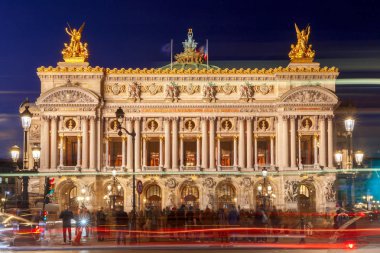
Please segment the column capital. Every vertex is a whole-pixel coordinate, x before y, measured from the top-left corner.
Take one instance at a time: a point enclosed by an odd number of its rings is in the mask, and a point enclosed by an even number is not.
[[[329,121],[333,121],[331,120],[336,116],[334,115],[326,115],[326,116]]]
[[[297,117],[297,115],[290,115],[288,116],[290,120],[294,121]]]
[[[77,137],[78,141],[79,140],[83,137],[82,136],[78,134]]]
[[[270,139],[274,139],[275,137],[275,135],[270,135]]]
[[[235,135],[233,136],[234,140],[238,140],[239,138],[239,136],[237,135]]]
[[[127,140],[129,138],[125,135],[124,135],[121,137],[123,141]]]
[[[206,116],[203,116],[199,118],[203,121],[206,121],[210,118]]]
[[[200,135],[199,133],[196,137],[197,139],[201,139],[202,137],[201,133]]]
[[[243,116],[239,116],[238,119],[239,121],[243,121],[246,120],[247,117]]]

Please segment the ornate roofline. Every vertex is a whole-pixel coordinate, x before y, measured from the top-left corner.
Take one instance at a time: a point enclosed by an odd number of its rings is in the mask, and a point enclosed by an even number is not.
[[[85,72],[113,74],[153,74],[157,75],[178,74],[199,74],[232,75],[239,75],[244,74],[248,75],[257,74],[266,74],[270,75],[284,73],[282,74],[290,73],[294,74],[299,73],[322,73],[338,75],[340,71],[335,67],[279,67],[266,69],[264,68],[260,69],[256,68],[253,69],[249,68],[215,69],[180,69],[142,68],[144,69],[136,68],[137,69],[129,68],[127,69],[123,68],[119,69],[113,68],[114,69],[98,67],[100,66],[93,67],[87,66],[89,67],[51,67],[53,66],[46,67],[42,66],[36,69],[38,73],[55,72]]]

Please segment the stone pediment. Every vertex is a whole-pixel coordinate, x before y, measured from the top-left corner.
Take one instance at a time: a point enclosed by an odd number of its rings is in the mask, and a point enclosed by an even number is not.
[[[97,106],[99,103],[99,98],[96,94],[91,91],[84,89],[80,87],[69,87],[65,86],[63,87],[59,87],[48,91],[40,96],[37,100],[36,104],[40,106],[49,105],[56,105],[77,106],[85,105],[88,106]]]
[[[280,99],[280,101],[284,103],[299,104],[306,104],[315,103],[319,104],[322,103],[331,104],[335,104],[339,101],[336,95],[328,89],[317,86],[302,86],[291,90],[283,95]]]

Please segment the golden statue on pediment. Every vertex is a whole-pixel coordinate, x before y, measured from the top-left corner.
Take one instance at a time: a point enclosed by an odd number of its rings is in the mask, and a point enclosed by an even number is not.
[[[88,45],[87,43],[82,43],[81,41],[81,37],[85,24],[84,22],[79,29],[72,29],[68,23],[68,27],[65,28],[66,33],[71,37],[70,42],[70,44],[64,43],[64,48],[62,51],[63,58],[65,62],[75,63],[80,62],[86,62],[88,59],[89,54],[87,49]]]
[[[178,63],[185,64],[193,63],[198,64],[202,64],[205,59],[205,57],[207,57],[203,51],[204,50],[197,50],[197,46],[198,44],[193,38],[193,32],[191,28],[189,28],[188,31],[188,39],[183,42],[182,42],[184,50],[183,52],[175,55],[175,59]]]
[[[312,50],[312,45],[308,43],[309,38],[311,30],[310,25],[309,25],[304,29],[300,30],[297,25],[298,24],[295,24],[295,28],[297,35],[297,44],[292,44],[291,46],[291,50],[289,53],[289,57],[291,60],[291,62],[300,62],[298,63],[306,62],[311,62],[314,60],[315,52],[316,51]]]

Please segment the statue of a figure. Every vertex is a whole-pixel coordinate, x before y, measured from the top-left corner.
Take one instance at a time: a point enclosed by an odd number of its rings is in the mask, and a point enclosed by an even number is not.
[[[295,28],[297,35],[297,44],[292,44],[291,47],[291,51],[289,52],[289,56],[292,62],[312,62],[314,58],[315,54],[315,50],[312,50],[312,45],[308,43],[309,38],[311,29],[309,25],[304,29],[300,30],[297,25],[298,24],[295,24]]]
[[[62,50],[63,58],[66,62],[82,62],[87,61],[89,55],[87,47],[89,45],[86,43],[82,43],[81,41],[81,37],[85,24],[84,22],[79,29],[72,29],[69,24],[65,29],[66,33],[71,37],[70,42],[70,44],[64,43],[64,49]]]

